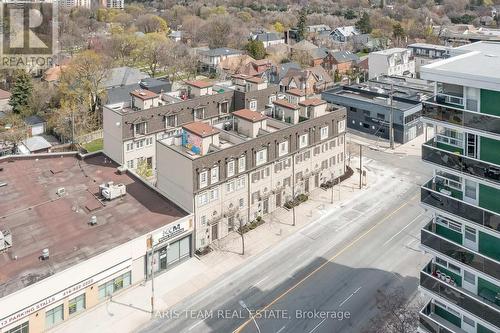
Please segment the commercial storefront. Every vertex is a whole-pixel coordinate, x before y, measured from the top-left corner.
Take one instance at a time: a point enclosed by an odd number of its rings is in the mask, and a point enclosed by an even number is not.
[[[172,226],[152,235],[153,258],[151,258],[151,252],[149,253],[147,263],[147,270],[149,276],[150,274],[152,261],[155,274],[168,270],[182,262],[188,259],[192,256],[192,229],[191,220],[185,220],[172,225]]]
[[[144,281],[150,271],[145,263],[151,258],[149,240],[154,239],[155,271],[160,272],[170,269],[176,265],[190,258],[192,253],[192,239],[193,228],[192,216],[188,216],[146,235],[140,237],[81,263],[77,265],[8,296],[0,299],[0,333],[33,333],[44,332],[98,304],[110,299],[110,297],[126,289],[130,286]],[[89,277],[82,279],[90,273],[98,271]],[[59,290],[53,294],[49,290]]]

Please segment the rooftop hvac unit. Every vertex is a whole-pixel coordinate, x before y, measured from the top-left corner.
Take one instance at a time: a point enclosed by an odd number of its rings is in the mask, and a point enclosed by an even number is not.
[[[92,226],[97,225],[97,218],[95,215],[93,217],[92,215],[89,221],[89,224]]]
[[[120,197],[126,194],[126,186],[123,184],[114,184],[114,182],[109,182],[107,183],[99,185],[100,193],[105,199],[110,200]]]
[[[121,165],[123,166],[120,166],[117,168],[118,174],[125,174],[127,170],[127,167],[125,165]]]
[[[64,187],[60,187],[62,188],[58,188],[56,194],[57,192],[57,195],[61,197],[61,196],[65,195],[66,192]]]
[[[49,258],[49,250],[50,249],[46,248],[42,250],[41,259],[44,260],[48,260]]]
[[[9,248],[12,246],[12,234],[9,232],[11,231],[3,230],[5,231],[0,231],[0,252]]]

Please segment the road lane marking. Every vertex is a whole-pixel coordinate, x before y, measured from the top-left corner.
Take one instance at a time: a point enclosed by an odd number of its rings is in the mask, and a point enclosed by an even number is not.
[[[313,333],[322,323],[323,325],[323,322],[328,318],[325,318],[320,322],[310,331],[309,332],[309,333]]]
[[[419,196],[420,196],[420,191],[411,198],[371,227],[366,231],[355,239],[334,255],[307,275],[277,297],[267,305],[262,308],[255,313],[258,314],[266,310],[280,300],[307,280],[321,270],[346,251],[361,240],[372,231],[406,206],[413,200]],[[239,327],[234,330],[233,333],[237,333],[241,331],[245,326],[249,324],[251,320],[247,319],[246,321],[242,323]]]
[[[206,319],[202,319],[204,320],[201,320],[196,323],[188,329],[189,331],[193,329],[197,326],[204,322]]]
[[[412,224],[420,217],[425,213],[421,213],[416,217],[409,223],[404,227],[397,233],[394,235],[384,243],[383,242],[383,246],[387,245],[390,242],[401,233],[408,227]]]
[[[286,325],[285,325],[279,329],[276,333],[280,333],[285,329]]]
[[[263,282],[268,279],[269,276],[267,276],[265,277],[254,284],[253,287],[255,287],[262,283]]]
[[[342,302],[340,303],[339,308],[342,307],[343,303],[344,304],[358,292],[362,287],[357,288],[350,296],[349,296]]]

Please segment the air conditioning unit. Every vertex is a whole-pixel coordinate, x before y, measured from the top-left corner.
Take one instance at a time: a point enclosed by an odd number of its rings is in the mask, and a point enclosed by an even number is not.
[[[65,188],[63,187],[59,188],[58,187],[56,194],[57,192],[58,197],[59,195],[60,197],[65,195],[66,193]]]
[[[117,167],[118,174],[125,174],[127,170],[127,167],[124,165]]]
[[[126,194],[126,186],[123,184],[114,184],[114,182],[107,182],[109,183],[101,184],[99,187],[100,193],[105,199],[110,200],[123,196]]]

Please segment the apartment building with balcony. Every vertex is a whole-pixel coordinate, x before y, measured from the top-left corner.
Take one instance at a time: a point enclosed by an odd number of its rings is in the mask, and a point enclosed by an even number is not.
[[[176,91],[159,94],[145,89],[139,89],[131,92],[129,101],[106,105],[103,108],[103,124],[104,152],[115,162],[132,170],[136,170],[141,161],[145,161],[152,170],[156,170],[156,152],[155,141],[173,137],[181,133],[181,127],[185,124],[195,121],[203,122],[211,125],[225,122],[231,118],[230,113],[236,109],[247,108],[254,110],[263,110],[277,97],[278,87],[264,82],[251,83],[255,78],[248,77],[244,79],[216,83],[204,81],[191,81],[185,82],[185,87]]]
[[[413,58],[410,50],[403,48],[393,48],[374,52],[372,52],[368,55],[369,73],[369,78],[372,79],[379,75],[393,75],[414,77],[415,73],[415,61]]]
[[[243,224],[272,212],[300,194],[306,194],[329,180],[341,177],[345,171],[345,143],[346,113],[344,107],[327,106],[326,102],[311,102],[304,106],[297,105],[296,114],[288,122],[273,116],[273,109],[257,112],[246,108],[232,112],[229,122],[210,125],[197,121],[183,125],[180,136],[157,141],[156,147],[158,160],[157,177],[157,188],[181,207],[195,214],[195,249],[202,249],[215,240],[223,237]]]
[[[434,128],[435,136],[422,146],[422,159],[434,169],[434,177],[421,187],[421,204],[433,213],[433,217],[421,231],[421,246],[427,252],[432,254],[433,258],[420,272],[420,288],[432,298],[420,312],[420,332],[449,332],[488,333],[500,331],[500,44],[488,42],[479,42],[461,47],[450,58],[422,67],[422,78],[435,82],[435,96],[423,102],[422,120]]]
[[[407,46],[415,60],[415,68],[416,76],[420,78],[420,68],[428,64],[447,58],[449,55],[449,51],[450,47],[442,45],[438,45],[425,43],[414,43]]]

